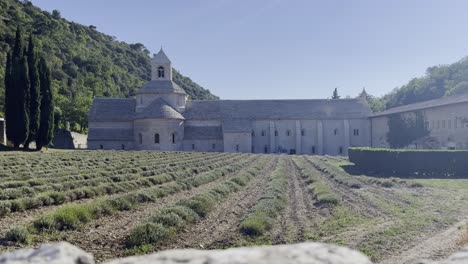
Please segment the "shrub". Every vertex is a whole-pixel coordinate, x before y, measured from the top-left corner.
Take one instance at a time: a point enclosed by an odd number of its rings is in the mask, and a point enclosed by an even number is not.
[[[15,227],[11,229],[5,234],[5,240],[13,242],[17,242],[25,244],[29,244],[30,240],[30,234],[28,230],[22,227]]]
[[[146,244],[153,244],[158,243],[172,236],[176,232],[172,229],[164,227],[161,223],[146,223],[136,227],[131,233],[128,237],[126,241],[126,246],[131,247],[140,246]]]
[[[58,205],[62,204],[66,201],[66,197],[65,197],[64,193],[56,192],[52,192],[48,194],[51,199],[53,199],[53,203],[56,205]]]
[[[250,236],[259,236],[264,234],[271,224],[272,223],[269,223],[270,218],[264,215],[260,216],[258,215],[254,215],[250,217],[249,217],[241,222],[240,227],[240,231],[244,234]]]
[[[366,171],[371,171],[390,174],[397,174],[400,176],[411,176],[415,175],[427,177],[441,175],[467,177],[466,171],[468,171],[468,151],[450,150],[414,150],[392,149],[364,148],[349,148],[349,159],[360,169]]]
[[[10,213],[11,211],[11,203],[9,202],[0,202],[0,216],[3,216]]]
[[[33,228],[39,231],[43,231],[50,230],[54,228],[54,219],[50,216],[43,216],[33,221]]]
[[[159,223],[167,227],[173,227],[177,229],[181,227],[185,224],[185,222],[181,217],[176,214],[172,212],[165,214],[164,213],[160,213],[152,217],[149,221],[155,223]]]
[[[339,203],[338,199],[334,194],[330,193],[325,193],[327,194],[322,194],[317,196],[317,199],[320,204],[324,204],[337,205]]]
[[[54,225],[57,230],[65,230],[72,229],[70,230],[77,229],[80,225],[80,224],[89,222],[92,218],[91,212],[88,208],[81,206],[68,206],[70,207],[65,207],[57,210],[53,215]]]
[[[196,212],[189,208],[184,206],[171,206],[173,207],[166,208],[161,210],[160,213],[163,214],[168,214],[173,213],[177,215],[184,220],[190,223],[191,223],[195,222],[199,220],[199,217]]]
[[[179,205],[185,206],[193,210],[197,215],[201,217],[205,217],[211,209],[214,203],[214,201],[212,197],[205,195],[203,196],[198,196],[192,199],[186,200],[179,202]]]

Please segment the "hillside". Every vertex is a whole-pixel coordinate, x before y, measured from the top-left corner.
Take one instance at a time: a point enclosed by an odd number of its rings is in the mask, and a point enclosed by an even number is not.
[[[114,37],[98,32],[95,26],[86,26],[71,22],[61,17],[59,11],[55,11],[51,14],[36,7],[27,1],[22,2],[15,0],[0,0],[0,112],[3,108],[4,84],[4,70],[7,50],[13,45],[15,29],[19,24],[26,33],[32,32],[39,41],[38,48],[44,52],[52,69],[53,87],[56,92],[56,104],[62,111],[62,121],[69,121],[74,129],[86,128],[86,116],[93,96],[128,97],[133,95],[144,83],[150,79],[150,53],[142,43],[129,44],[119,41]],[[219,98],[174,69],[174,81],[186,91],[191,99],[217,99]]]
[[[390,108],[439,98],[452,95],[460,94],[468,92],[468,57],[460,60],[460,61],[447,65],[441,65],[430,67],[426,71],[425,76],[413,79],[406,84],[394,90],[381,98],[373,98],[373,110],[378,111]]]

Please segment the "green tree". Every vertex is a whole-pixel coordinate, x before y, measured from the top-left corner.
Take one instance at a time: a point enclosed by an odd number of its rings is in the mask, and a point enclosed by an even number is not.
[[[5,77],[4,81],[5,85],[5,94],[4,98],[5,102],[4,105],[5,119],[8,120],[15,117],[14,116],[12,110],[13,110],[11,105],[13,101],[9,99],[11,95],[11,78],[12,58],[11,60],[12,55],[10,51],[9,53],[8,51],[7,56],[5,71]]]
[[[338,93],[338,91],[336,87],[333,92],[332,99],[339,99],[340,97]]]
[[[7,138],[12,142],[14,147],[17,148],[26,141],[29,131],[29,112],[28,108],[29,88],[29,78],[27,60],[23,52],[23,43],[22,34],[20,28],[18,27],[16,32],[15,43],[11,60],[11,71],[9,80],[8,97],[7,101],[8,105],[7,111],[8,115],[6,121]]]
[[[48,146],[53,139],[54,127],[54,112],[53,93],[51,85],[51,80],[50,71],[44,58],[41,57],[38,64],[40,85],[40,95],[41,99],[40,108],[40,123],[36,142],[37,150],[41,150],[44,146]]]
[[[422,112],[418,112],[408,115],[396,114],[390,115],[388,119],[389,132],[387,134],[387,140],[392,148],[402,148],[406,147],[410,144],[416,140],[424,137],[429,135],[429,131],[426,125],[425,118]]]
[[[30,34],[29,39],[27,54],[29,74],[30,85],[29,107],[29,134],[24,146],[28,149],[31,141],[36,141],[37,131],[39,127],[39,117],[40,119],[39,110],[40,101],[39,94],[39,89],[40,85],[38,73],[37,53],[35,50],[35,46],[32,34]]]

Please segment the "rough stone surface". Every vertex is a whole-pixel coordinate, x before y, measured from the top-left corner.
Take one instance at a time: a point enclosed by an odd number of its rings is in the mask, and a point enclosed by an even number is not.
[[[148,255],[112,260],[104,264],[178,264],[182,263],[187,264],[371,264],[372,262],[360,252],[343,247],[333,245],[318,243],[302,243],[298,244],[273,246],[267,246],[244,248],[235,248],[224,250],[206,250],[184,249],[164,251]],[[92,256],[80,249],[65,242],[61,242],[56,244],[46,244],[37,249],[23,249],[7,253],[0,255],[0,264],[25,264],[29,263],[46,264],[95,264]],[[445,260],[433,262],[429,261],[428,262],[422,261],[416,263],[435,264],[463,264],[468,263],[468,246]]]
[[[174,264],[178,263],[193,264],[290,264],[308,264],[319,263],[348,264],[371,264],[370,260],[362,254],[356,251],[346,248],[337,246],[318,243],[304,243],[300,244],[273,246],[268,246],[245,248],[235,248],[224,250],[216,250],[206,251],[190,249],[191,250],[171,250],[149,255],[129,258],[112,261],[106,264],[128,264],[133,263],[150,264]]]
[[[93,264],[95,263],[92,256],[84,251],[66,242],[61,242],[54,244],[46,244],[37,249],[23,249],[1,255],[0,258],[0,264],[24,264],[28,263],[43,264]]]

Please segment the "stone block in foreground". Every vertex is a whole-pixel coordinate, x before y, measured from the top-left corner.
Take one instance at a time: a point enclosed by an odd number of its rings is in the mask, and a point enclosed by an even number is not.
[[[205,250],[185,249],[164,251],[149,255],[125,258],[108,262],[105,264],[178,264],[182,263],[187,264],[323,264],[370,264],[371,262],[368,258],[359,252],[343,247],[333,245],[318,243],[303,243],[299,244],[242,248],[235,248],[223,250]]]
[[[92,256],[79,248],[65,242],[62,242],[54,244],[45,244],[36,249],[22,249],[12,252],[10,252],[0,255],[0,264],[28,264],[32,263],[37,264],[95,264],[94,260]]]

